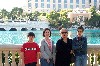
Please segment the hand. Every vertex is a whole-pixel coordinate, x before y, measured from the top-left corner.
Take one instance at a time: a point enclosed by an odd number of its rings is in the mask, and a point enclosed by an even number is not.
[[[47,60],[48,64],[50,61],[48,58]]]
[[[70,54],[72,54],[74,52],[71,50]]]
[[[24,62],[23,64],[22,62],[22,66],[25,66]]]
[[[38,62],[36,65],[36,66],[40,66]]]
[[[39,62],[38,60],[36,66],[40,66],[39,63]]]

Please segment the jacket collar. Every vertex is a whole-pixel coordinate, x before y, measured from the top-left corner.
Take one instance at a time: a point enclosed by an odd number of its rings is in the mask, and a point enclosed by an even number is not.
[[[63,38],[61,36],[61,41],[63,41]],[[70,38],[67,38],[67,42],[69,39]]]
[[[78,36],[76,36],[77,41],[78,40]],[[83,35],[81,37],[83,40]]]

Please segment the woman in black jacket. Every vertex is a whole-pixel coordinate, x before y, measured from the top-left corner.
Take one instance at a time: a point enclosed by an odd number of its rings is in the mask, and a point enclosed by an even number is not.
[[[68,32],[66,28],[62,28],[60,31],[61,37],[62,38],[58,40],[56,44],[56,55],[55,66],[70,66],[71,60],[72,46],[72,39],[70,39],[66,36],[68,36]]]

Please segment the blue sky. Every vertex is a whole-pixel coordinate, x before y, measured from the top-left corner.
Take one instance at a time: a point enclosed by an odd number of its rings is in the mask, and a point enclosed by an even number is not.
[[[27,0],[0,0],[0,9],[4,9],[3,8],[7,10],[7,11],[11,11],[13,7],[20,7],[27,6],[25,4]]]

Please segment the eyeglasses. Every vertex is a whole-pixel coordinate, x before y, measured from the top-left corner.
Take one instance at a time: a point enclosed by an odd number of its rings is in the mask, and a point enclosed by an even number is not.
[[[69,32],[61,32],[61,34],[65,34]]]

